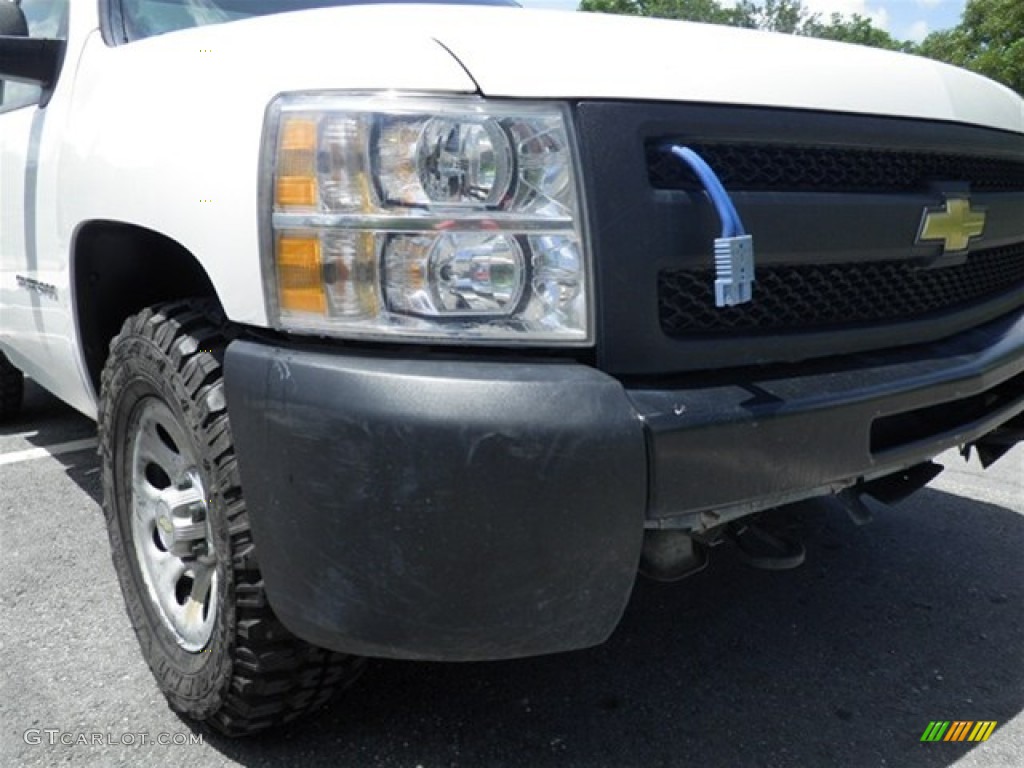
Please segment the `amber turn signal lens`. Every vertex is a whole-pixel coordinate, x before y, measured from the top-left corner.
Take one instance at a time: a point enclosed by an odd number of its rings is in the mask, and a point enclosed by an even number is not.
[[[319,238],[282,236],[278,238],[277,257],[277,265],[280,308],[285,311],[321,314],[325,314],[327,307],[324,285],[320,242]]]
[[[275,188],[275,203],[278,208],[307,208],[316,206],[318,198],[318,186],[316,168],[317,123],[313,120],[301,118],[292,118],[283,122],[279,141],[277,163],[277,176]]]
[[[279,207],[309,207],[316,205],[317,193],[317,184],[315,178],[303,176],[285,176],[277,178],[276,191],[276,202]]]

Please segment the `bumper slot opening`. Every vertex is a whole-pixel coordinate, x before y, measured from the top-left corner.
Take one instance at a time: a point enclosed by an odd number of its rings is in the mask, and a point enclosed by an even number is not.
[[[876,419],[872,424],[870,436],[870,450],[873,455],[897,449],[915,442],[933,438],[966,427],[1012,405],[1016,401],[1024,398],[1024,374],[1019,374],[988,390],[958,401],[944,403]]]

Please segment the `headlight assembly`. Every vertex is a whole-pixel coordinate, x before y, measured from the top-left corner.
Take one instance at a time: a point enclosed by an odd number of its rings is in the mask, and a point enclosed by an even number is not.
[[[567,108],[560,104],[365,94],[287,94],[270,105],[264,143],[263,185],[265,289],[272,322],[277,328],[354,338],[403,338],[444,343],[509,343],[585,345],[591,343],[590,266],[585,244],[573,138]]]

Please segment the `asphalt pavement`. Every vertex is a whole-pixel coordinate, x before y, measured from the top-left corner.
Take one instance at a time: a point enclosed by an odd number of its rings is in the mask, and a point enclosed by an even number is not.
[[[805,504],[791,512],[786,522],[807,546],[806,564],[791,572],[750,570],[723,545],[706,571],[672,586],[639,581],[622,624],[607,644],[589,651],[518,661],[480,664],[371,663],[362,679],[318,715],[303,723],[240,741],[227,740],[183,721],[168,709],[138,651],[113,573],[99,502],[99,475],[93,424],[30,384],[24,416],[0,428],[0,766],[253,766],[511,767],[804,766],[1024,766],[1024,445],[986,471],[950,452],[940,459],[949,468],[927,488],[894,508],[875,506],[875,522],[857,528],[834,503]],[[920,742],[924,730],[934,721],[996,721],[995,731],[985,743]]]

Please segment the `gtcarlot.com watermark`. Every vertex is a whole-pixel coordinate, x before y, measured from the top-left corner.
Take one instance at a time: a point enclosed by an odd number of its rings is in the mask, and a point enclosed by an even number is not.
[[[72,746],[145,746],[149,745],[170,746],[194,746],[203,744],[203,734],[181,732],[171,733],[163,732],[154,734],[146,732],[128,732],[122,733],[104,732],[66,731],[55,728],[35,728],[26,730],[23,734],[23,741],[29,745]]]

